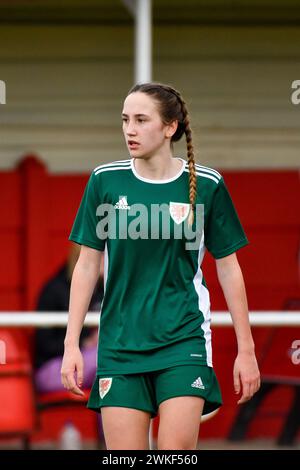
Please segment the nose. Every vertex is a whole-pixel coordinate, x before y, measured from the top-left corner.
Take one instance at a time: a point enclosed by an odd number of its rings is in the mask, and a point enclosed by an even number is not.
[[[134,122],[130,121],[127,124],[126,129],[126,133],[128,136],[132,135],[136,135],[136,131]]]

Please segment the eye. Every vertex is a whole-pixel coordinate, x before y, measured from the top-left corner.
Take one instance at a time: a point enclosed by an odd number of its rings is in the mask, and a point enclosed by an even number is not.
[[[122,117],[122,120],[125,124],[128,120],[128,118],[124,117]]]
[[[139,118],[138,121],[139,123],[143,123],[147,121],[144,119]]]

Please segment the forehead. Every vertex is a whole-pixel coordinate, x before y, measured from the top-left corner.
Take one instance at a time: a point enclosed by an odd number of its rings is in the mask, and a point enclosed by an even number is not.
[[[123,109],[123,113],[128,115],[131,114],[151,114],[158,113],[158,109],[157,102],[150,96],[144,93],[140,92],[134,92],[127,96],[124,102]]]

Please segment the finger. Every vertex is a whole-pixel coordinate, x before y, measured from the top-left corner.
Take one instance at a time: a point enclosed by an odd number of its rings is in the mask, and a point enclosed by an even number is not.
[[[234,372],[234,389],[236,394],[239,394],[240,392],[240,381],[239,374],[238,372]]]
[[[79,366],[78,365],[77,372],[77,383],[79,387],[81,387],[83,383],[83,379],[84,375],[83,370],[83,364]]]
[[[261,378],[257,379],[255,385],[255,389],[254,393],[255,393],[259,390],[260,386],[260,379]]]
[[[238,405],[245,403],[250,400],[251,397],[246,395],[243,395],[240,400],[238,400],[237,404],[240,404]]]
[[[260,386],[260,377],[258,374],[258,377],[254,379],[249,380],[246,384],[245,382],[245,387],[243,395],[245,395],[246,401],[252,398],[255,393],[259,390]]]
[[[64,385],[67,390],[71,390],[70,389],[72,386],[72,374],[74,373],[70,372],[66,372],[64,375]]]
[[[85,396],[84,392],[76,385],[74,387],[69,390],[72,393],[76,395]]]
[[[261,381],[260,376],[257,381],[257,390],[255,391],[258,391],[260,389],[261,385]]]
[[[260,383],[259,379],[257,379],[253,380],[250,384],[250,392],[251,398],[252,398],[254,394],[258,391],[260,387]]]
[[[67,377],[67,388],[70,392],[75,394],[84,396],[84,392],[78,387],[75,381],[74,374],[75,373],[69,373]]]
[[[71,391],[72,389],[76,387],[76,385],[74,377],[74,373],[75,372],[71,371],[67,373],[66,372],[65,383],[66,381],[66,386],[67,390]]]
[[[242,396],[238,402],[236,403],[240,404],[244,403],[250,399],[251,398],[250,389],[250,384],[248,383],[243,383],[243,392]]]
[[[64,388],[67,388],[67,380],[65,372],[61,372],[61,382]]]
[[[251,399],[256,392],[257,390],[257,382],[256,380],[254,381],[250,384],[250,390],[249,388],[250,396]]]
[[[260,388],[261,383],[260,380],[260,376],[258,376],[258,377],[255,381],[255,388],[254,393],[256,393]]]

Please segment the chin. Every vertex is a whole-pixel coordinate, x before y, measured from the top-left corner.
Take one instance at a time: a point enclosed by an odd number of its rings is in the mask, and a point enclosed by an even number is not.
[[[143,159],[147,157],[145,156],[140,154],[140,153],[134,151],[130,151],[132,152],[128,152],[130,153],[130,157],[132,158]]]

